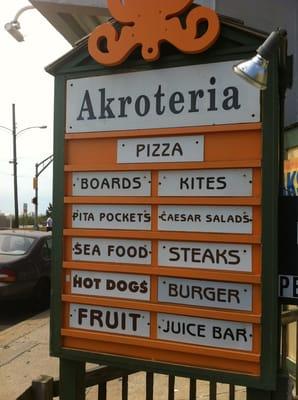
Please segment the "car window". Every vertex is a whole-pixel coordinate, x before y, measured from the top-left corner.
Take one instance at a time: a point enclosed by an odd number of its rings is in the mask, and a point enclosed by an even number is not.
[[[0,235],[0,254],[17,255],[23,255],[27,253],[32,244],[34,240],[33,238],[30,238],[22,236],[3,234],[4,235]]]
[[[43,244],[42,249],[42,257],[45,259],[49,259],[51,258],[52,248],[52,240],[53,239],[49,238],[48,239],[47,238]]]

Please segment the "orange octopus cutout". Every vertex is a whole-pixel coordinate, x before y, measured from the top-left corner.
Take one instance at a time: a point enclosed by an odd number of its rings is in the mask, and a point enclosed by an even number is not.
[[[169,42],[181,51],[187,53],[196,53],[203,52],[213,45],[219,36],[220,30],[220,23],[217,14],[211,9],[201,6],[191,9],[186,19],[186,27],[183,28],[179,19],[177,16],[183,12],[192,4],[193,0],[108,0],[108,5],[111,15],[122,24],[122,28],[119,34],[109,22],[98,26],[91,34],[89,38],[88,45],[89,54],[99,63],[109,66],[119,65],[132,53],[137,46],[142,46],[142,56],[147,61],[154,61],[158,59],[160,55],[160,44],[165,41]],[[208,22],[208,29],[201,36],[197,37],[198,25],[204,22]],[[103,52],[100,48],[101,44],[105,39],[107,50]]]

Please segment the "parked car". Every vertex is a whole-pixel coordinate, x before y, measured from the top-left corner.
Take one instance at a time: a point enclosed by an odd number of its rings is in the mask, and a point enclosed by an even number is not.
[[[49,306],[50,294],[51,253],[52,251],[52,237],[51,232],[47,232],[23,230],[4,230],[0,232],[0,300],[32,299],[34,307],[41,310]]]

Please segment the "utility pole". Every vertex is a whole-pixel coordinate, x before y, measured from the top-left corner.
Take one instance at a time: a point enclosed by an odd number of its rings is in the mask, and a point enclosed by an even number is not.
[[[18,193],[17,172],[17,159],[16,138],[16,125],[15,108],[15,104],[12,104],[12,126],[13,146],[13,161],[12,159],[13,166],[14,186],[14,204],[15,216],[13,226],[13,228],[18,228],[19,226],[19,220],[18,199]]]

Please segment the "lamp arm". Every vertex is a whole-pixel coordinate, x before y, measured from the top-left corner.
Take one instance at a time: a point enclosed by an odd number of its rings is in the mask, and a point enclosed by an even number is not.
[[[12,22],[16,23],[17,21],[18,23],[18,19],[22,13],[30,9],[34,9],[35,7],[31,5],[27,6],[26,6],[20,9],[16,14]]]
[[[41,162],[37,164],[36,165],[36,178],[38,178],[41,173],[53,162],[53,155],[51,155]],[[42,165],[41,171],[40,169],[38,172],[38,167],[41,166]]]
[[[23,129],[17,132],[16,131],[16,135],[18,135],[22,133],[27,130],[34,129],[44,129],[48,127],[44,125],[45,126],[31,126]]]
[[[283,29],[278,29],[274,31],[273,31],[260,47],[257,49],[257,53],[265,59],[268,60],[272,54],[273,50],[276,46],[280,44],[281,40],[287,36],[287,31]]]
[[[284,92],[292,87],[293,81],[293,55],[288,55],[288,46],[287,37],[283,36],[281,39],[279,57],[280,82],[280,90]]]
[[[0,125],[1,130],[2,129],[6,129],[5,130],[10,132],[11,133],[12,133],[12,129],[8,128],[4,126]]]
[[[35,165],[38,167],[46,162],[52,158],[53,158],[54,155],[52,154],[40,162]]]

